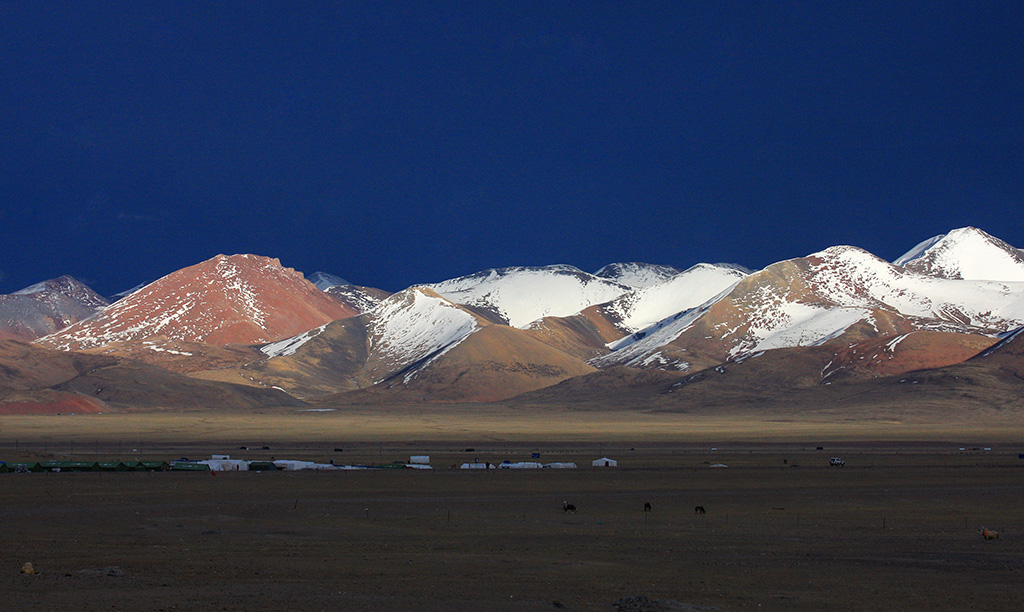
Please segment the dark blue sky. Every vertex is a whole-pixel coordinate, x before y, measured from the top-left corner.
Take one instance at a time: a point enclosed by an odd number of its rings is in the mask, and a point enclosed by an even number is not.
[[[498,266],[567,263],[592,271],[612,261],[645,261],[686,267],[701,261],[731,261],[755,268],[838,244],[856,244],[890,260],[929,236],[971,224],[1020,247],[1024,239],[1024,3],[1012,2],[588,2],[122,2],[0,2],[0,293],[68,273],[109,294],[224,252],[270,255],[308,274],[321,268],[362,284],[394,290]]]

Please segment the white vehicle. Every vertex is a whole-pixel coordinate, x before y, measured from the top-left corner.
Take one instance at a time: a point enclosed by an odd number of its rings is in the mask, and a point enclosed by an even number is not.
[[[845,462],[842,458],[838,457],[832,457],[830,460],[830,466],[834,466],[843,467],[845,466]]]

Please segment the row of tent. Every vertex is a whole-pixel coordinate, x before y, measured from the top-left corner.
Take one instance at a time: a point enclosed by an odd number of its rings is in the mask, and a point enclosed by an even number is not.
[[[543,464],[539,462],[517,462],[505,461],[497,465],[490,463],[477,462],[471,463],[463,463],[459,469],[574,469],[578,466],[574,463],[569,462],[551,463]]]
[[[259,471],[282,470],[288,471],[305,470],[338,470],[371,469],[367,466],[356,466],[314,463],[310,461],[284,460],[268,461],[251,461],[232,459],[226,455],[214,455],[211,459],[199,461],[180,460],[171,462],[161,461],[52,461],[17,463],[8,464],[0,461],[0,473],[17,472],[64,472],[141,471]],[[496,466],[489,463],[463,463],[460,469],[574,469],[578,465],[568,462],[562,463],[514,462],[506,461]],[[408,464],[397,462],[374,467],[378,468],[404,468],[431,469],[429,465],[415,461],[415,456],[414,461]],[[593,466],[616,466],[617,462],[606,457],[593,462]]]
[[[459,469],[573,469],[577,468],[577,464],[573,462],[566,462],[544,463],[530,461],[512,462],[507,460],[497,465],[491,463],[481,462],[463,463]],[[592,467],[618,467],[618,461],[605,457],[592,461]]]
[[[0,473],[23,472],[100,472],[153,471],[199,471],[212,472],[235,471],[260,471],[339,470],[372,469],[367,466],[353,466],[317,463],[309,461],[286,460],[266,461],[253,461],[222,459],[212,459],[199,461],[180,460],[171,462],[161,461],[52,461],[7,463],[0,461]],[[374,467],[381,468],[407,468],[430,469],[429,466],[396,463]]]
[[[0,461],[0,473],[17,472],[90,472],[113,471],[166,471],[172,469],[172,465],[164,461],[108,461],[104,462],[92,461],[51,461],[38,462],[22,462],[8,464]]]

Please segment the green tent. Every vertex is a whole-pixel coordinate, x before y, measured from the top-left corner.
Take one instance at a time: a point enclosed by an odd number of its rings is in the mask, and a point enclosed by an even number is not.
[[[100,463],[100,471],[128,471],[131,469],[128,465],[123,462],[114,460],[116,461],[109,461]]]
[[[100,471],[100,466],[99,462],[77,461],[46,461],[40,463],[43,470],[56,471]]]
[[[270,461],[250,461],[247,468],[251,471],[270,471],[279,470],[278,466],[274,463]]]
[[[39,472],[46,471],[39,462],[21,462],[17,463],[9,464],[8,469],[12,472],[22,471]]]

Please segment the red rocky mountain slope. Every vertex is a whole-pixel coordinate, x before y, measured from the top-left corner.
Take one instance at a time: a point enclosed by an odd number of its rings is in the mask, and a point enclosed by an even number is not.
[[[174,272],[152,283],[110,306],[97,315],[41,340],[43,345],[66,350],[79,350],[99,347],[115,342],[128,342],[156,337],[218,345],[265,343],[292,336],[334,320],[353,316],[359,313],[322,292],[295,270],[283,267],[279,260],[255,255],[219,255],[206,261]]]

